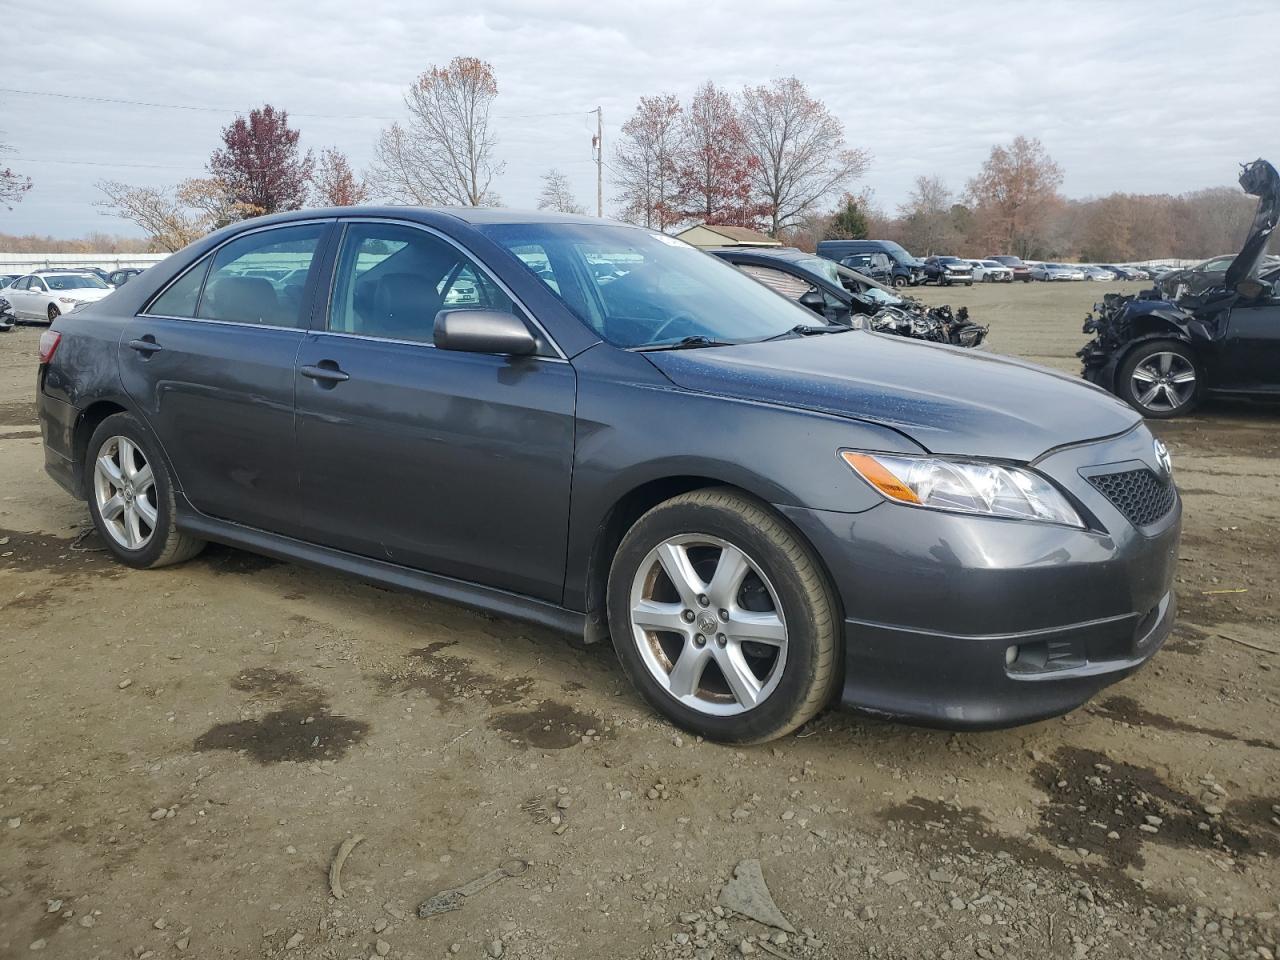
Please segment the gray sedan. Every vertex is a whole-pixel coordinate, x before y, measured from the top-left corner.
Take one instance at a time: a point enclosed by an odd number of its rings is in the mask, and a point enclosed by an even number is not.
[[[725,742],[758,742],[789,733],[836,701],[883,717],[969,728],[1009,725],[1065,712],[1148,661],[1171,630],[1181,509],[1166,453],[1133,409],[1089,385],[1022,362],[833,325],[719,260],[656,231],[584,217],[502,211],[354,207],[293,212],[234,225],[194,243],[91,307],[58,317],[41,338],[37,393],[47,472],[87,506],[110,555],[133,568],[155,568],[193,558],[210,539],[612,643],[624,672],[651,707],[682,728]],[[293,271],[287,284],[268,275],[283,262]]]

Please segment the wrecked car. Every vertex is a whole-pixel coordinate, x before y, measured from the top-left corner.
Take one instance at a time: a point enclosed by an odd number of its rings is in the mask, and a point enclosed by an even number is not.
[[[1280,177],[1272,163],[1259,159],[1244,166],[1238,182],[1247,193],[1259,198],[1256,212],[1244,246],[1217,280],[1194,292],[1184,285],[1173,299],[1164,294],[1165,284],[1133,295],[1107,294],[1085,321],[1083,331],[1094,336],[1080,351],[1084,378],[1118,395],[1147,417],[1166,418],[1188,413],[1206,396],[1275,397],[1280,393],[1280,265],[1264,257],[1267,245],[1280,217]]]
[[[967,307],[954,311],[948,306],[930,307],[913,298],[905,297],[870,278],[833,261],[792,248],[749,249],[734,247],[713,249],[708,252],[727,261],[783,295],[811,309],[829,323],[854,326],[910,338],[965,347],[976,347],[983,342],[989,329],[969,319]]]

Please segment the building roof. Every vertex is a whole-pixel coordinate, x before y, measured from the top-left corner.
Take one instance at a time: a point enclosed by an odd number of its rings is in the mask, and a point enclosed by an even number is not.
[[[676,235],[683,238],[687,234],[700,230],[705,230],[724,238],[735,244],[769,246],[781,246],[781,242],[759,232],[745,227],[727,225],[697,224]]]

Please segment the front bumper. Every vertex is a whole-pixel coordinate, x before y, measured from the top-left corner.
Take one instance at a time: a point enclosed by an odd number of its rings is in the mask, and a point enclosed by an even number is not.
[[[1062,484],[1076,501],[1092,529],[955,514],[885,503],[857,515],[780,507],[826,561],[845,609],[845,672],[842,701],[846,706],[888,718],[958,729],[1002,728],[1067,712],[1140,667],[1160,648],[1172,627],[1176,610],[1173,583],[1181,521],[1181,501],[1152,527],[1137,529],[1076,471],[1102,465],[1131,464],[1152,441],[1144,427],[1108,443],[1070,448],[1040,460],[1036,467]]]

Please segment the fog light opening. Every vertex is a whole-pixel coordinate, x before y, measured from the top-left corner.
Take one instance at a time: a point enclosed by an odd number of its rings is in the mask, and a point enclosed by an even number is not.
[[[1017,661],[1019,653],[1019,647],[1016,645],[1011,645],[1006,649],[1005,656],[1006,667],[1010,667]]]

